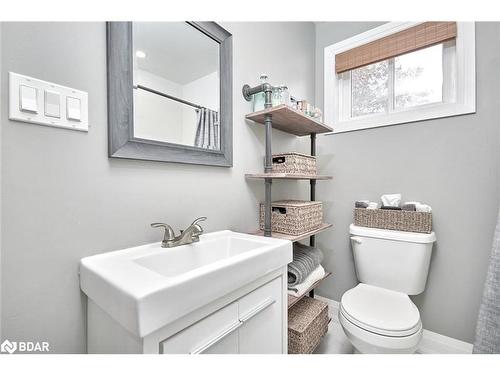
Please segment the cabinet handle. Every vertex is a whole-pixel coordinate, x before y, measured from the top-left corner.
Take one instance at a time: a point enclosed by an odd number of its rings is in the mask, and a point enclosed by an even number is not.
[[[257,306],[242,317],[239,319],[241,323],[245,323],[246,322],[276,302],[273,298],[269,298],[264,301],[264,302]]]
[[[230,334],[240,327],[243,323],[241,321],[237,321],[239,322],[234,323],[230,326],[224,331],[206,343],[200,346],[189,353],[190,354],[201,354],[205,351]]]

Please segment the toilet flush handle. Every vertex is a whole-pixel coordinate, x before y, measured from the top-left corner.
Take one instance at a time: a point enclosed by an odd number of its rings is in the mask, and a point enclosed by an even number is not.
[[[362,240],[361,238],[356,236],[352,236],[351,238],[350,236],[351,241],[352,241],[357,244],[362,244]]]

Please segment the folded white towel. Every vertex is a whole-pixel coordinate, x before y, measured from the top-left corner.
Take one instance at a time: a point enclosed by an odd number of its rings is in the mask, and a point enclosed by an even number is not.
[[[423,204],[421,202],[413,201],[411,202],[406,202],[403,204],[414,204],[417,212],[426,212],[431,213],[432,211],[431,205]]]
[[[323,278],[325,274],[325,270],[324,269],[320,264],[303,282],[294,286],[293,285],[293,290],[289,289],[288,294],[298,297],[302,295],[317,281]]]
[[[417,205],[416,206],[416,211],[419,212],[426,212],[431,213],[432,211],[432,207],[426,204],[419,204]]]
[[[378,203],[374,202],[369,202],[368,205],[367,209],[377,209],[379,207]]]
[[[384,206],[388,206],[397,207],[400,205],[402,196],[400,195],[402,194],[386,194],[381,196],[382,205]]]

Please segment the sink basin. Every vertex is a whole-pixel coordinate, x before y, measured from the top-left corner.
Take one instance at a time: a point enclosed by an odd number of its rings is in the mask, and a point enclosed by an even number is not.
[[[80,287],[86,295],[124,327],[136,336],[143,337],[187,314],[251,282],[264,275],[289,263],[292,259],[292,243],[286,240],[262,237],[228,231],[220,231],[200,236],[200,242],[173,248],[162,248],[160,242],[83,258],[80,263]]]
[[[136,258],[134,262],[151,270],[167,277],[173,277],[209,264],[254,250],[261,248],[263,243],[254,239],[242,238],[231,236],[225,236],[211,239],[206,238],[202,243],[198,242],[189,246],[184,246],[170,249],[169,251],[165,251]]]

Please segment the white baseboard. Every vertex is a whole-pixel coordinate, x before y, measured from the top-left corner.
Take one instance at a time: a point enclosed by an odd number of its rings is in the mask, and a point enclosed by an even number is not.
[[[424,329],[422,339],[417,350],[417,353],[422,354],[472,354],[473,345],[469,343],[462,341],[443,335]],[[317,295],[314,297],[327,303],[328,303],[329,310],[329,314],[333,321],[339,323],[338,318],[339,302],[322,296]]]
[[[472,354],[473,346],[471,343],[466,342],[459,340],[424,329],[423,332],[423,336],[418,348],[417,352],[421,354]]]

